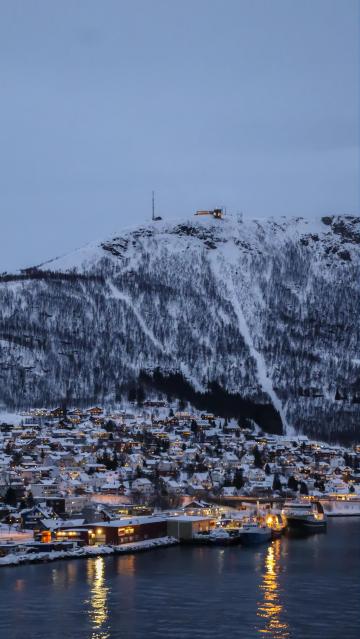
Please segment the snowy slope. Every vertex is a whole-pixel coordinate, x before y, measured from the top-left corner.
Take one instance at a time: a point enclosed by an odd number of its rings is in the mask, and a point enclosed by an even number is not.
[[[90,245],[24,273],[0,278],[0,401],[10,406],[53,403],[65,398],[71,401],[111,401],[144,370],[151,372],[157,367],[165,374],[180,372],[196,391],[206,391],[209,383],[216,382],[229,392],[253,404],[273,407],[284,427],[333,438],[339,435],[354,439],[359,426],[360,398],[360,340],[359,321],[360,299],[360,218],[332,217],[311,221],[301,218],[242,221],[232,217],[222,220],[194,217],[171,223],[158,222],[122,231],[120,235]]]

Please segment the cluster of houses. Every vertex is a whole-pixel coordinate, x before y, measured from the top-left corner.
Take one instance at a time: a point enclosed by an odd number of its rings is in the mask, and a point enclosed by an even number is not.
[[[282,436],[264,434],[251,422],[245,427],[238,422],[191,410],[176,410],[176,406],[160,399],[144,401],[141,405],[130,404],[122,410],[113,411],[100,407],[77,409],[32,410],[13,419],[8,415],[0,426],[0,537],[9,525],[15,534],[30,530],[43,542],[66,539],[80,540],[84,543],[125,543],[163,536],[168,526],[164,512],[196,503],[201,505],[197,508],[193,521],[200,526],[208,514],[205,503],[228,503],[261,498],[292,497],[299,495],[360,494],[360,446],[348,448],[311,441],[305,436]]]

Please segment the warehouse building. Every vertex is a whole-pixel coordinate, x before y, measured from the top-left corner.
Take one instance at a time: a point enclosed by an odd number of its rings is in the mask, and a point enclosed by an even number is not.
[[[167,520],[167,534],[172,537],[174,537],[180,541],[188,541],[192,539],[195,534],[207,532],[216,526],[216,519],[207,517],[197,516],[191,516],[181,515],[179,516],[172,517]]]

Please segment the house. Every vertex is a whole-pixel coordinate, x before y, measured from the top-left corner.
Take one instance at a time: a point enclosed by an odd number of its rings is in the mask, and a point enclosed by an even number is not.
[[[39,505],[35,505],[34,507],[22,510],[20,513],[21,517],[21,524],[24,529],[32,530],[40,528],[40,522],[43,520],[48,520],[55,521],[54,516],[54,512],[43,504]]]
[[[133,491],[138,492],[144,495],[149,495],[153,493],[154,489],[152,482],[149,479],[141,477],[139,478],[134,480],[131,487]]]
[[[94,407],[89,409],[88,409],[87,413],[88,413],[93,416],[97,416],[102,414],[104,410],[99,407]]]
[[[176,481],[176,480],[166,477],[162,477],[161,480],[162,480],[162,484],[168,495],[179,495],[183,493],[183,486]]]
[[[224,497],[232,497],[237,496],[238,492],[235,486],[224,486],[221,491],[221,495]]]

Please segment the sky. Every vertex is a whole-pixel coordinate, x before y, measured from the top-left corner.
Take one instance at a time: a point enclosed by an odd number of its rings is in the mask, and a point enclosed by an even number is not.
[[[10,271],[43,261],[151,218],[151,191],[156,191],[156,213],[167,219],[192,215],[196,209],[225,205],[228,211],[250,217],[289,215],[319,216],[331,213],[359,214],[360,180],[359,146],[360,0],[113,0],[0,0],[0,271]]]

